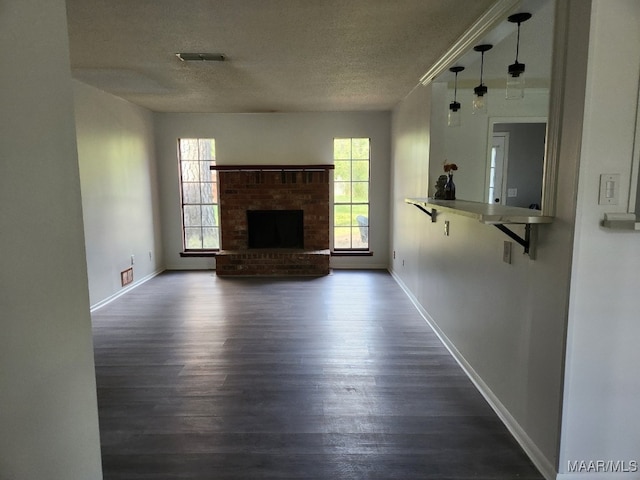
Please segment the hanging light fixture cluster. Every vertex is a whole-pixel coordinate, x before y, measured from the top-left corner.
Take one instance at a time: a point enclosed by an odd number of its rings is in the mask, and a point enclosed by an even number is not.
[[[506,98],[511,99],[524,98],[524,80],[525,64],[518,62],[520,41],[520,25],[532,17],[530,13],[523,12],[514,14],[508,17],[507,20],[512,23],[517,23],[517,37],[515,62],[508,66],[508,75],[506,85]],[[487,113],[487,99],[488,87],[483,83],[484,60],[484,54],[494,47],[490,44],[481,44],[473,47],[474,51],[481,53],[480,78],[480,84],[474,88],[473,105],[472,114],[482,114]],[[459,66],[455,66],[448,69],[455,74],[454,87],[454,96],[453,100],[449,105],[448,126],[454,127],[461,125],[460,114],[461,105],[457,100],[457,88],[458,74],[466,68]]]

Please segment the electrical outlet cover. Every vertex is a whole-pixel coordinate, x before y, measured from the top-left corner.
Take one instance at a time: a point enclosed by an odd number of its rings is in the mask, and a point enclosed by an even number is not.
[[[512,243],[508,241],[504,241],[503,248],[503,262],[508,263],[506,264],[511,264]]]

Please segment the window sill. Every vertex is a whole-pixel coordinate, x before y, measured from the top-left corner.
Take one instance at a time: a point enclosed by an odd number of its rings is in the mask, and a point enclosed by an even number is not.
[[[352,257],[363,256],[373,256],[373,252],[372,251],[364,250],[361,251],[357,250],[335,250],[331,252],[331,256],[339,257],[354,256]]]
[[[184,251],[180,252],[180,257],[187,258],[210,257],[214,257],[218,254],[219,250],[199,250],[197,251]]]

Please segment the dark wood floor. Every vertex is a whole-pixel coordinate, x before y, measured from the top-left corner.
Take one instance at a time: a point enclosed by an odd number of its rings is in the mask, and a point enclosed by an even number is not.
[[[167,272],[131,291],[93,314],[104,479],[334,479],[543,479],[389,274],[381,271],[337,271],[323,278],[219,279],[211,272]]]

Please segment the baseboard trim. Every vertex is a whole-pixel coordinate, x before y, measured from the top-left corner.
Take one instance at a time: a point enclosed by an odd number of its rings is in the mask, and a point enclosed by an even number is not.
[[[536,467],[547,480],[560,480],[555,468],[544,455],[498,398],[444,333],[397,274],[391,270],[389,270],[393,278],[414,305],[420,314],[454,358],[512,435],[519,444]],[[570,480],[582,480],[582,478],[571,475]],[[589,480],[600,480],[590,475]]]
[[[105,306],[118,298],[128,292],[148,281],[162,273],[166,269],[161,269],[155,271],[139,280],[138,280],[119,291],[114,294],[91,306],[90,307],[90,312],[92,313]]]
[[[366,264],[355,262],[349,262],[335,261],[335,258],[345,259],[345,257],[332,257],[330,263],[331,269],[341,270],[339,269],[348,270],[388,270],[388,264],[377,264],[379,263]]]
[[[165,270],[170,271],[204,271],[208,270],[215,271],[215,263],[208,265],[186,265],[176,264],[166,265]],[[204,256],[199,258],[205,258]]]

